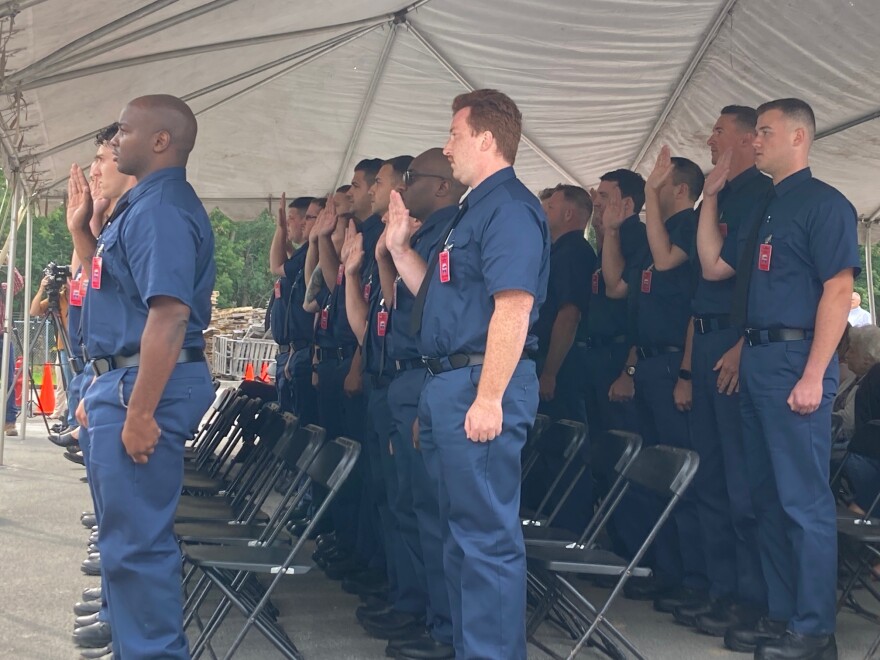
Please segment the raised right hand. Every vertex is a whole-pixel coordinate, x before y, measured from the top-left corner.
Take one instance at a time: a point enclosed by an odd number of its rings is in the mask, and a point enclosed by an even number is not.
[[[319,236],[328,237],[332,235],[336,227],[337,221],[337,211],[336,204],[332,195],[329,195],[325,207],[319,214],[311,232]]]
[[[730,170],[732,155],[732,149],[726,149],[719,158],[715,166],[706,178],[704,183],[703,192],[704,196],[715,196],[722,190],[726,183]]]
[[[279,227],[286,230],[287,226],[287,208],[286,193],[282,192],[280,199],[280,205],[278,211],[278,215],[277,222]]]
[[[615,187],[610,190],[603,212],[602,221],[604,228],[615,230],[620,228],[626,218],[622,196],[619,188]]]
[[[93,207],[93,200],[89,184],[81,168],[75,163],[71,166],[68,184],[68,197],[66,219],[69,232],[89,231],[89,223],[92,217]]]
[[[385,234],[385,242],[388,249],[392,254],[401,252],[409,249],[411,238],[415,230],[415,222],[405,205],[399,192],[391,191]]]

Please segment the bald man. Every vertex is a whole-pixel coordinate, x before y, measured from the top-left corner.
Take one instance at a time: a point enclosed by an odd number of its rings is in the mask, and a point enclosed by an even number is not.
[[[89,429],[95,496],[103,512],[99,535],[104,582],[109,599],[113,657],[131,659],[190,657],[182,622],[181,560],[172,528],[182,484],[184,445],[214,397],[211,379],[204,357],[202,333],[210,321],[210,298],[215,282],[214,239],[208,216],[186,178],[185,167],[197,133],[196,119],[187,105],[175,97],[160,95],[135,98],[121,113],[117,135],[109,142],[120,173],[136,177],[137,185],[121,197],[97,240],[89,229],[93,201],[82,172],[75,164],[70,171],[68,224],[78,256],[90,270],[90,290],[83,309],[85,347],[95,379],[76,413],[81,425]]]

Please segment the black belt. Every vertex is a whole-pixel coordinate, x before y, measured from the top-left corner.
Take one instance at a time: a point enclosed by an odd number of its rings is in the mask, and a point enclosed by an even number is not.
[[[746,328],[744,332],[746,342],[751,346],[761,345],[770,343],[792,341],[808,340],[813,338],[814,334],[812,329],[808,330],[793,328],[776,328],[764,329]]]
[[[354,355],[356,348],[352,346],[331,347],[331,348],[317,346],[315,350],[316,361],[319,363],[329,360],[333,360],[342,361]]]
[[[398,373],[409,370],[425,368],[425,364],[423,360],[419,358],[413,358],[415,359],[394,360],[395,368]]]
[[[723,315],[708,315],[700,317],[696,316],[693,319],[694,327],[694,331],[700,334],[707,334],[711,332],[728,329],[733,326],[729,315],[725,314]]]
[[[81,357],[75,356],[71,356],[69,359],[70,366],[74,373],[78,375],[82,373],[84,369],[84,361]]]
[[[309,346],[311,342],[308,340],[295,340],[287,344],[279,344],[278,351],[281,355],[292,351],[297,352]]]
[[[98,377],[110,371],[117,369],[138,366],[140,361],[140,353],[128,356],[119,355],[94,358],[90,363],[93,370]],[[203,349],[185,348],[181,350],[176,362],[179,364],[183,363],[202,362],[205,360]]]
[[[587,348],[595,348],[604,347],[616,344],[624,344],[626,341],[626,335],[618,335],[616,336],[598,336],[588,337],[583,341],[576,342],[576,345]]]
[[[430,374],[435,376],[442,373],[470,366],[475,366],[482,365],[484,361],[485,355],[481,353],[468,354],[458,353],[446,357],[434,358],[423,357],[422,361],[427,368]],[[530,359],[528,353],[524,351],[521,356],[520,360]]]
[[[683,350],[681,347],[668,345],[666,346],[650,346],[638,347],[637,350],[638,355],[643,359],[648,359],[671,353],[679,353]]]

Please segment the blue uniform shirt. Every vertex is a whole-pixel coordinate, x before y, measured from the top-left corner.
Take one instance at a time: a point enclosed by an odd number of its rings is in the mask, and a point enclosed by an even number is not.
[[[689,319],[694,277],[691,259],[687,260],[675,268],[664,271],[656,271],[650,254],[640,269],[629,269],[628,290],[630,295],[635,296],[635,312],[637,323],[636,345],[641,346],[684,346]],[[686,209],[673,215],[664,223],[671,243],[689,254],[696,229],[697,215],[693,209]]]
[[[399,276],[396,283],[396,300],[392,299],[391,319],[386,340],[386,344],[389,355],[396,360],[409,360],[421,357],[416,337],[410,333],[410,322],[415,296],[406,286]],[[417,254],[426,260],[441,239],[441,233],[458,211],[458,205],[452,205],[433,212],[413,235],[411,243]]]
[[[119,200],[117,207],[122,210],[104,228],[99,238],[96,254],[102,261],[100,288],[95,288],[96,282],[92,279],[83,314],[83,330],[86,348],[90,357],[138,354],[149,308],[149,301],[156,296],[167,296],[178,300],[191,308],[183,348],[204,348],[203,330],[208,326],[211,316],[211,294],[215,284],[214,237],[208,216],[195,192],[186,180],[185,168],[167,168],[149,174]]]
[[[755,213],[761,211],[755,207],[763,204],[773,184],[771,179],[752,166],[727,183],[718,195],[719,224],[724,235],[721,258],[734,269],[737,267],[737,246],[740,227],[744,226]],[[693,253],[694,266],[700,274],[692,303],[693,312],[697,316],[730,314],[736,277],[734,276],[722,281],[710,281],[703,278],[695,242]]]
[[[591,338],[606,339],[627,334],[630,329],[630,306],[627,299],[614,299],[607,297],[605,284],[601,269],[601,258],[597,258],[599,268],[593,273],[589,284],[592,292],[589,313],[587,317],[585,334]],[[637,214],[626,218],[619,229],[621,252],[625,263],[623,277],[624,281],[629,281],[631,273],[636,273],[645,261],[651,257],[646,235],[646,228]]]
[[[298,248],[294,253],[284,264],[285,277],[281,279],[289,281],[289,294],[285,299],[287,308],[286,325],[288,341],[293,342],[309,341],[313,335],[314,323],[314,314],[307,312],[302,308],[308,283],[304,280],[304,271],[308,248],[308,242]]]
[[[388,351],[387,342],[387,331],[390,324],[391,295],[386,296],[379,285],[378,263],[374,260],[372,273],[374,285],[371,287],[368,298],[368,304],[367,327],[364,339],[363,358],[364,369],[368,374],[393,376],[395,369],[394,363]],[[380,334],[379,325],[379,312],[386,314],[385,321],[384,335]]]
[[[290,343],[290,338],[288,324],[288,319],[289,305],[291,293],[291,282],[286,276],[277,278],[275,283],[273,295],[275,296],[270,309],[270,328],[273,340],[280,345],[285,345]]]
[[[761,217],[748,298],[747,327],[763,329],[777,327],[813,329],[824,283],[843,270],[852,267],[856,276],[861,271],[857,238],[857,214],[850,202],[836,189],[813,177],[810,168],[804,168],[775,185],[775,194]],[[758,257],[762,243],[771,246],[769,270],[760,270]],[[744,249],[749,231],[739,231],[740,250]]]
[[[591,276],[596,271],[597,255],[580,230],[575,230],[560,236],[552,245],[550,251],[550,266],[546,300],[541,307],[538,319],[534,327],[534,332],[538,339],[539,352],[545,356],[549,348],[552,330],[560,308],[566,305],[576,305],[583,317],[587,315],[590,302],[591,288]]]
[[[449,282],[440,282],[441,269],[437,267],[431,275],[422,319],[419,346],[422,354],[431,357],[443,357],[458,353],[485,353],[489,322],[494,309],[493,295],[501,291],[514,290],[524,291],[534,296],[529,325],[533,325],[545,298],[549,271],[549,242],[546,218],[538,200],[516,177],[512,167],[507,167],[493,174],[472,190],[467,199],[467,209],[456,228],[446,237],[442,237],[429,259],[437,259],[445,244],[449,246]],[[537,347],[537,338],[531,333],[527,338],[525,348],[534,351]]]

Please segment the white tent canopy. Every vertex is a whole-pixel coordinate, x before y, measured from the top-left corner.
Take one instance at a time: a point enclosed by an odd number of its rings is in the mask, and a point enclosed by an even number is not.
[[[388,157],[442,145],[448,129],[451,99],[469,87],[495,87],[514,97],[525,117],[525,136],[516,165],[520,177],[535,190],[565,180],[589,186],[605,171],[623,166],[646,172],[663,142],[709,169],[708,152],[704,142],[721,106],[731,103],[755,104],[783,96],[800,96],[815,106],[821,138],[813,150],[814,173],[844,191],[865,218],[880,212],[880,121],[880,71],[875,27],[880,23],[880,2],[869,0],[421,0],[407,6],[400,0],[306,2],[302,0],[119,0],[103,3],[58,0],[0,1],[3,30],[0,128],[7,172],[18,167],[40,199],[61,200],[70,162],[89,163],[96,130],[116,119],[126,100],[147,93],[171,93],[187,99],[200,118],[200,135],[189,168],[190,179],[208,207],[218,206],[234,217],[253,217],[279,194],[322,194],[349,178],[352,164],[362,157]]]

